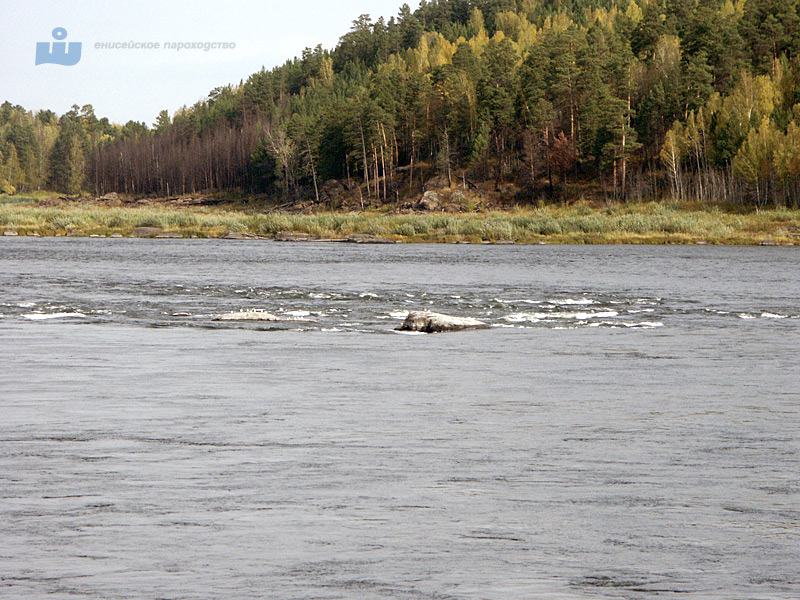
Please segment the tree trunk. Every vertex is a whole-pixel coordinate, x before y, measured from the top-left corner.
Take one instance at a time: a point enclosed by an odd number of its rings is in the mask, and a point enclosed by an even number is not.
[[[367,154],[363,125],[359,118],[359,128],[361,137],[362,145],[362,152],[364,172],[364,180],[367,188],[368,198],[371,195],[369,178],[368,171],[368,166],[369,164]]]

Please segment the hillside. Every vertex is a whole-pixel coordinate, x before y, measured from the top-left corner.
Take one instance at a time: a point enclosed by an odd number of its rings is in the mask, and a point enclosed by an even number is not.
[[[334,49],[310,48],[280,67],[255,73],[242,83],[213,89],[206,99],[171,115],[164,109],[152,126],[131,121],[121,127],[95,115],[91,106],[78,107],[59,117],[49,110],[33,114],[7,102],[0,107],[0,192],[48,188],[75,195],[117,192],[136,196],[171,196],[212,192],[233,192],[288,207],[356,208],[387,203],[418,208],[426,188],[462,193],[466,205],[483,202],[523,204],[591,198],[645,201],[667,199],[752,205],[799,205],[800,196],[800,0],[442,0],[423,3],[413,12],[406,4],[389,21],[360,16]]]

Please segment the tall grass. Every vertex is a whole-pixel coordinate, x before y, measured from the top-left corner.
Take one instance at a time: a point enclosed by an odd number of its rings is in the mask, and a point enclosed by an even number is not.
[[[666,204],[638,204],[599,209],[586,206],[570,207],[546,207],[512,212],[397,214],[370,213],[262,214],[209,208],[139,207],[110,207],[93,204],[50,206],[40,206],[29,201],[9,201],[7,197],[0,197],[0,229],[47,235],[56,235],[69,233],[130,235],[135,227],[150,226],[185,235],[218,236],[230,231],[268,236],[283,232],[293,232],[328,238],[342,238],[357,234],[366,234],[414,242],[486,241],[491,242],[514,240],[523,243],[547,242],[562,243],[689,243],[694,241],[748,243],[770,240],[780,243],[800,242],[796,235],[800,230],[800,211],[782,208],[745,214],[731,214],[713,207],[706,209],[688,209]]]

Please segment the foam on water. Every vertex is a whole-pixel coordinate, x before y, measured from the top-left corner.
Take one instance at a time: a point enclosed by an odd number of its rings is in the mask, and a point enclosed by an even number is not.
[[[550,315],[547,313],[513,313],[505,316],[502,318],[505,320],[512,323],[529,322],[538,322],[547,319]]]
[[[60,312],[56,313],[33,313],[23,314],[22,317],[29,320],[43,320],[67,318],[86,318],[85,314],[77,312]]]
[[[653,322],[643,321],[645,322],[633,323],[629,323],[623,322],[622,325],[626,327],[633,328],[639,327],[646,328],[653,328],[662,327],[665,325],[661,322]]]
[[[572,305],[587,305],[596,304],[596,301],[589,298],[583,298],[575,299],[567,298],[565,299],[548,299],[547,302],[554,305],[563,305],[567,306]]]
[[[511,322],[516,322],[529,321],[534,322],[553,319],[562,319],[583,321],[593,319],[615,317],[620,314],[616,311],[608,310],[610,311],[586,312],[566,312],[562,311],[548,312],[524,313],[513,313],[505,316],[504,319]]]
[[[777,310],[739,311],[713,306],[685,306],[677,310],[661,298],[587,291],[583,296],[572,295],[561,298],[543,294],[540,300],[530,294],[515,293],[506,295],[472,293],[468,295],[449,292],[435,293],[428,291],[369,292],[314,288],[272,286],[268,288],[212,285],[197,286],[173,283],[158,288],[147,301],[126,302],[125,295],[101,297],[99,302],[87,302],[77,298],[65,298],[66,302],[45,299],[39,301],[5,302],[4,318],[45,321],[67,319],[89,323],[99,318],[109,322],[156,322],[160,325],[207,326],[216,315],[245,310],[262,310],[286,317],[317,323],[302,328],[308,330],[343,326],[342,321],[359,330],[376,332],[384,330],[378,325],[383,321],[405,319],[409,311],[425,309],[443,313],[476,318],[490,325],[506,324],[551,328],[570,320],[570,328],[603,326],[624,328],[669,327],[673,320],[690,315],[694,318],[715,319],[732,317],[745,320],[781,321],[800,318],[791,312]],[[232,321],[224,324],[214,323],[215,328],[252,328],[252,324]],[[255,306],[242,305],[242,294],[246,295]],[[587,307],[589,310],[570,310],[569,307]]]

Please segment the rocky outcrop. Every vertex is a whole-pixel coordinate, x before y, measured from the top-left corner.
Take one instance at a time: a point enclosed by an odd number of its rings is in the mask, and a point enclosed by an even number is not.
[[[434,191],[426,191],[423,195],[416,207],[420,210],[430,211],[438,209],[442,201],[440,195]]]
[[[452,184],[449,178],[445,175],[439,175],[434,177],[427,180],[424,185],[424,189],[425,191],[441,189],[442,188],[449,188]]]
[[[397,328],[396,331],[411,331],[429,333],[464,330],[467,329],[484,329],[490,327],[485,323],[474,318],[453,316],[427,311],[410,311],[402,325]]]

